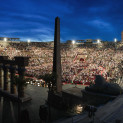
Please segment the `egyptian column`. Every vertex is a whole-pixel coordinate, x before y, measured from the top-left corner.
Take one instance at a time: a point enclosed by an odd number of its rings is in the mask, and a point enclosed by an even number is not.
[[[55,82],[56,80],[56,88],[57,92],[61,92],[62,90],[61,74],[61,62],[60,47],[60,21],[59,17],[56,17],[55,20],[55,25],[54,40],[54,47],[53,62],[53,72],[55,73],[56,77]]]

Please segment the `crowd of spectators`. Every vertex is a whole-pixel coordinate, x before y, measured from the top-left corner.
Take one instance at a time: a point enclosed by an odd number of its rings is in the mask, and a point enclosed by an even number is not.
[[[123,73],[121,67],[121,63],[123,60],[123,49],[119,49],[108,47],[102,48],[96,47],[98,48],[92,47],[68,47],[62,46],[61,48],[61,52],[62,72],[62,80],[63,82],[72,83],[85,83],[90,82],[88,83],[94,82],[95,78],[95,75],[102,75],[107,81],[111,81],[112,79],[116,79],[122,76]],[[0,55],[10,56],[8,57],[13,60],[14,56],[28,56],[30,57],[29,64],[26,68],[27,69],[26,74],[28,76],[34,77],[38,78],[41,75],[43,75],[47,73],[52,73],[53,63],[53,47],[52,47],[46,43],[28,43],[24,42],[20,43],[15,43],[11,42],[10,44],[4,45],[0,44]]]

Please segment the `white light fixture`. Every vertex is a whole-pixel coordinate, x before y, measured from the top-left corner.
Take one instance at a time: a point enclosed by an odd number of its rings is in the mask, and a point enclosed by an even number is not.
[[[114,42],[117,42],[117,39],[115,37]]]
[[[7,40],[7,38],[4,38],[5,43]]]
[[[72,40],[72,44],[75,44],[75,40]]]
[[[28,38],[27,42],[30,43],[30,40]]]
[[[97,39],[97,43],[100,43],[100,39]]]

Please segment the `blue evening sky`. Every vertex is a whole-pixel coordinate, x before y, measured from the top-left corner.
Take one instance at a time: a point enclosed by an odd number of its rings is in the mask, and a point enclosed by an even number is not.
[[[60,17],[61,35],[61,41],[81,39],[97,39],[113,41],[115,37],[116,38],[121,41],[121,32],[123,29],[123,1],[121,0],[0,0],[0,37],[14,37],[21,38],[21,40],[25,40],[25,41],[29,39],[32,41],[53,41],[54,39],[54,25],[55,17],[58,16]]]

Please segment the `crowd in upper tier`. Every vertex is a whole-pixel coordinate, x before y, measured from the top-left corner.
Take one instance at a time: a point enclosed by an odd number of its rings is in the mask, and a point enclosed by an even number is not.
[[[90,47],[68,47],[62,46],[61,49],[61,53],[62,73],[62,81],[65,82],[83,83],[90,82],[94,82],[95,76],[95,75],[99,74],[103,76],[108,82],[112,79],[116,79],[122,76],[123,72],[121,68],[122,64],[121,63],[123,60],[123,50],[122,48],[118,49],[111,47],[100,48],[98,47],[96,48],[92,46]],[[4,55],[9,56],[10,59],[13,59],[14,56],[28,56],[30,57],[29,61],[29,65],[25,68],[27,69],[26,74],[28,76],[36,77],[37,78],[41,75],[43,75],[47,73],[52,73],[53,63],[53,47],[52,47],[46,43],[12,43],[12,42],[6,45],[0,44],[0,55]]]

